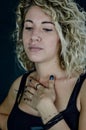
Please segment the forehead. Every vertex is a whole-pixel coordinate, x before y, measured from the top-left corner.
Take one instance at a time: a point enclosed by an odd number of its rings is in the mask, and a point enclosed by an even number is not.
[[[30,7],[30,8],[27,12],[25,18],[25,20],[29,18],[29,19],[34,20],[42,21],[45,20],[52,21],[51,17],[45,13],[41,7],[35,6],[34,6]]]

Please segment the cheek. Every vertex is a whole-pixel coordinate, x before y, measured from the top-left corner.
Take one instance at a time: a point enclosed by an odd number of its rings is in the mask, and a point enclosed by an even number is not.
[[[29,43],[29,36],[28,38],[27,34],[23,33],[23,44],[25,48]]]
[[[32,34],[28,33],[28,31],[24,30],[23,29],[23,33],[22,36],[24,41],[28,41],[30,39],[30,35]]]
[[[23,41],[25,42],[27,39],[27,34],[24,30],[23,32]]]
[[[51,53],[53,50],[53,53],[57,54],[57,52],[58,54],[61,48],[60,39],[55,37],[52,41],[51,39],[50,49]]]
[[[58,48],[59,44],[60,46],[60,41],[59,37],[54,37],[50,39],[51,46],[54,48]]]

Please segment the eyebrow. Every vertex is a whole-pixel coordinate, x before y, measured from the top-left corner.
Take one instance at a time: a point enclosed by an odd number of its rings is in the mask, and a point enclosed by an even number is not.
[[[49,21],[43,21],[42,24],[50,24],[55,25],[53,22]],[[26,19],[25,22],[28,22],[33,23],[33,21],[29,19]]]
[[[23,22],[29,22],[33,23],[33,21],[28,19],[27,19]]]

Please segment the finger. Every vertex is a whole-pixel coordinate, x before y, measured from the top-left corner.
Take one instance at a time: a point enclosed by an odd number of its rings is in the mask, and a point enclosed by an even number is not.
[[[28,86],[36,90],[37,90],[37,88],[39,84],[37,81],[38,80],[36,80],[32,77],[30,77],[29,80]]]
[[[23,97],[25,102],[27,100],[28,101],[32,101],[32,98],[34,94],[30,91],[29,90],[25,90],[24,93]]]
[[[36,84],[35,88],[37,89],[35,90],[40,89],[41,85],[39,82],[38,84]]]
[[[29,83],[26,87],[27,88],[24,90],[28,90],[32,92],[33,93],[35,93],[36,89]]]
[[[55,78],[52,74],[49,79],[49,88],[54,88],[55,84]]]
[[[34,93],[31,89],[29,90],[25,90],[24,93],[28,93],[32,95],[34,95]]]
[[[46,86],[41,83],[34,78],[32,77],[30,77],[30,83],[31,83],[34,88],[35,86],[35,89],[37,89],[41,87],[47,88],[46,87]]]

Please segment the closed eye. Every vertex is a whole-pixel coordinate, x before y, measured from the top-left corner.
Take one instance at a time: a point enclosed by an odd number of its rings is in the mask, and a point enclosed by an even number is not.
[[[26,30],[32,30],[34,28],[30,27],[25,27]]]
[[[43,30],[48,32],[49,31],[54,31],[52,29],[44,28],[43,29]]]

